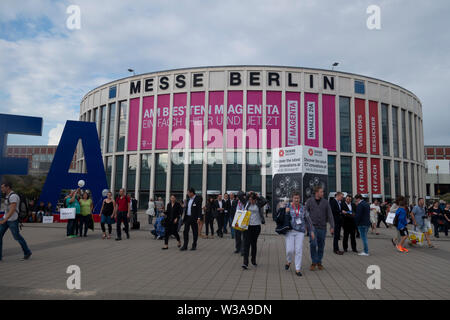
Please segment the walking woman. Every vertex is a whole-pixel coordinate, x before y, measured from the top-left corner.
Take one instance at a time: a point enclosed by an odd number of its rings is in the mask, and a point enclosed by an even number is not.
[[[214,222],[215,212],[214,199],[213,197],[209,197],[205,207],[204,209],[205,213],[204,217],[205,221],[206,234],[206,238],[210,238],[210,239],[214,238]],[[209,237],[209,230],[211,231],[211,235]]]
[[[170,197],[170,201],[167,205],[166,213],[166,218],[164,219],[165,235],[165,245],[162,249],[167,251],[168,247],[169,236],[174,235],[179,243],[177,245],[179,249],[181,245],[180,237],[178,233],[178,222],[182,214],[182,208],[180,203],[176,201],[176,197],[172,194]]]
[[[153,198],[150,198],[150,201],[148,203],[148,208],[146,212],[146,213],[148,216],[148,221],[149,225],[152,225],[153,218],[155,215],[155,203]]]
[[[115,201],[112,197],[112,192],[109,191],[107,194],[107,198],[103,200],[102,206],[101,209],[101,227],[103,234],[102,238],[105,239],[109,239],[111,238],[112,230],[112,225],[114,221],[112,217],[114,212],[115,205]],[[108,226],[108,235],[106,235],[106,231],[105,224],[109,225]]]
[[[242,267],[244,270],[248,269],[249,257],[251,253],[251,263],[255,266],[257,266],[256,258],[257,252],[257,243],[258,237],[261,231],[261,224],[264,224],[265,222],[264,214],[262,209],[267,202],[267,200],[259,196],[255,193],[251,192],[248,197],[248,200],[245,205],[245,210],[250,211],[251,215],[249,221],[249,225],[247,230],[243,232],[244,246],[243,264]],[[242,193],[240,199],[243,203],[245,200]]]
[[[293,193],[292,202],[286,208],[286,214],[290,214],[291,218],[290,224],[292,229],[287,232],[285,236],[286,244],[286,254],[287,262],[285,266],[285,270],[289,270],[291,264],[294,259],[295,265],[295,272],[297,276],[302,276],[301,269],[303,242],[306,230],[308,231],[312,240],[314,240],[314,229],[308,212],[300,205],[300,195],[297,191]]]
[[[89,224],[89,219],[91,219],[91,214],[93,209],[93,205],[92,198],[91,200],[87,191],[84,191],[84,192],[80,201],[80,210],[81,216],[80,214],[79,234],[81,238],[84,235],[84,237],[87,237],[87,232]],[[84,227],[84,233],[83,232],[83,225]]]
[[[433,224],[434,228],[434,234],[435,238],[439,238],[439,230],[440,226],[439,222],[443,216],[441,208],[439,206],[439,202],[437,201],[435,201],[430,209],[428,213],[431,218],[431,223]]]

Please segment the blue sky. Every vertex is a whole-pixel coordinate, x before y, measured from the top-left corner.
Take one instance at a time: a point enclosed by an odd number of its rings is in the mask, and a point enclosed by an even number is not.
[[[127,69],[131,67],[139,73],[175,68],[207,65],[252,64],[294,65],[307,67],[328,68],[335,61],[341,62],[337,70],[358,73],[396,83],[414,92],[422,101],[424,113],[425,143],[430,144],[450,144],[448,89],[450,81],[450,37],[449,29],[450,3],[446,0],[420,1],[415,0],[353,1],[313,0],[184,1],[158,0],[146,1],[142,0],[128,1],[119,0],[75,1],[27,0],[20,1],[2,0],[0,6],[0,112],[40,116],[44,118],[43,137],[9,136],[9,144],[38,144],[57,143],[65,121],[78,118],[80,99],[90,90],[102,84],[128,75]],[[366,9],[371,3],[381,7],[381,30],[369,30],[366,26],[367,15]],[[79,5],[81,12],[81,30],[70,30],[66,27],[67,7],[72,4]]]

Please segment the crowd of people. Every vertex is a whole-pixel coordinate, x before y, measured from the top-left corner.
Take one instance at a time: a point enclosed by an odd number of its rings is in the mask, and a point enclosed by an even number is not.
[[[434,246],[431,241],[431,230],[434,229],[434,237],[438,238],[440,232],[444,232],[447,237],[450,224],[450,205],[436,201],[428,209],[423,198],[419,199],[417,205],[408,205],[405,197],[399,196],[393,203],[385,202],[381,203],[377,198],[371,205],[359,194],[353,196],[338,192],[328,200],[324,197],[324,189],[318,186],[311,197],[303,205],[300,193],[294,192],[289,200],[280,203],[273,212],[273,218],[277,224],[276,231],[285,237],[286,257],[285,269],[289,270],[294,263],[296,275],[302,276],[302,261],[304,238],[309,237],[311,264],[309,270],[324,270],[323,257],[328,226],[333,242],[333,252],[339,256],[349,252],[349,239],[351,251],[361,256],[369,256],[369,232],[376,236],[382,223],[388,228],[396,228],[396,237],[392,238],[392,243],[399,252],[407,253],[405,246],[409,233],[408,225],[415,231],[422,232],[430,249]],[[178,250],[188,251],[190,234],[192,234],[191,250],[197,250],[198,238],[213,239],[215,235],[220,238],[229,232],[234,242],[234,253],[242,255],[242,268],[247,270],[250,262],[256,268],[258,239],[267,214],[268,201],[256,192],[244,192],[219,194],[215,197],[209,196],[205,203],[193,188],[188,188],[186,199],[177,199],[175,195],[170,195],[170,200],[165,207],[163,198],[150,199],[146,212],[152,233],[159,239],[164,240],[163,250],[168,250],[170,237],[176,238]],[[130,239],[130,223],[134,229],[140,228],[137,216],[137,200],[122,189],[115,199],[110,191],[102,201],[100,212],[100,222],[103,239],[111,239],[114,224],[116,224],[116,241],[122,240],[122,232]],[[86,237],[89,229],[93,229],[93,211],[95,206],[87,190],[73,189],[65,196],[63,206],[74,209],[76,217],[67,221],[66,237]],[[0,221],[0,261],[3,235],[9,229],[22,248],[25,260],[31,256],[31,252],[19,231],[19,214],[18,205],[21,199],[13,192],[11,183],[2,183],[1,188],[5,198],[6,209],[4,217]],[[232,224],[237,211],[248,212],[248,227],[241,229]],[[47,214],[42,202],[36,212],[36,217]],[[395,217],[392,222],[387,223],[387,218],[390,213]],[[362,250],[357,249],[357,237],[361,240]],[[180,234],[183,225],[182,239]]]

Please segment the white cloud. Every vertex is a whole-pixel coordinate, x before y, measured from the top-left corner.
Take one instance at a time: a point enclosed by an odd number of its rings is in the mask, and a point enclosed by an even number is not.
[[[58,145],[62,134],[64,129],[64,125],[60,123],[58,123],[56,127],[49,130],[48,135],[48,145]]]

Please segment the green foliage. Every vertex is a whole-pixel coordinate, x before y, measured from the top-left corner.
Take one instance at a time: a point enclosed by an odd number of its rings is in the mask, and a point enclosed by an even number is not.
[[[10,181],[13,185],[13,189],[15,192],[24,196],[28,199],[33,199],[38,198],[41,192],[47,176],[35,176],[29,175],[25,176],[7,175],[3,177],[3,181]]]
[[[446,201],[448,203],[450,203],[450,193],[446,193],[446,194],[440,196],[440,199]]]

